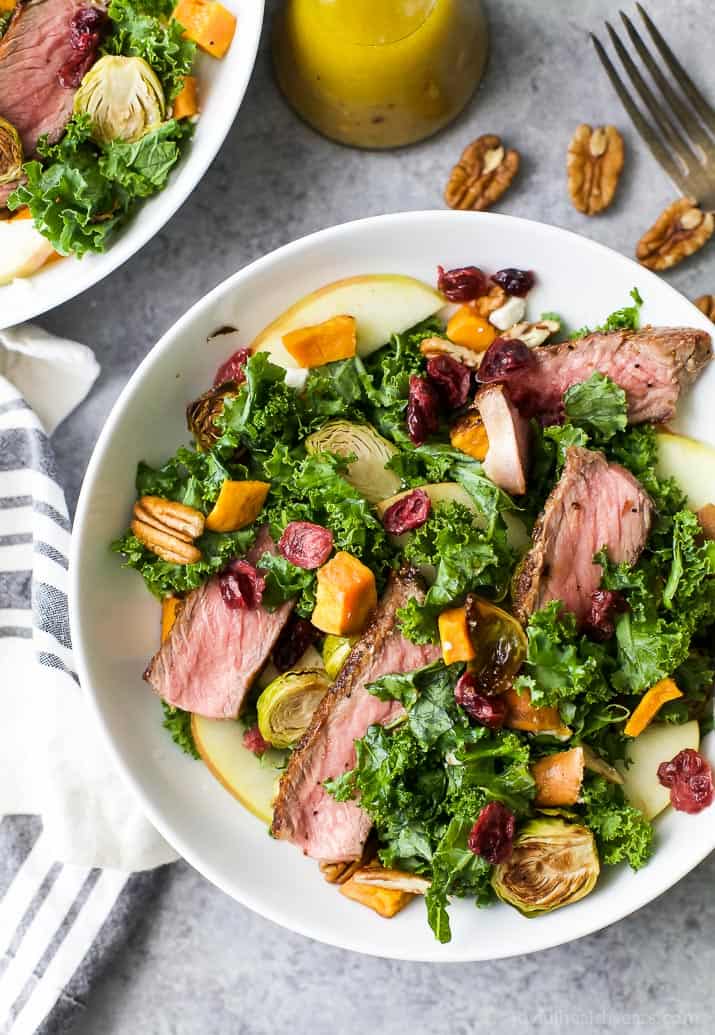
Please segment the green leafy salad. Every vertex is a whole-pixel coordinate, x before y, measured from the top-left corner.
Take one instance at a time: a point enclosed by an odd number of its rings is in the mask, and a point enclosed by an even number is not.
[[[373,822],[374,853],[344,885],[345,892],[389,916],[420,891],[425,898],[429,923],[439,941],[450,940],[448,904],[453,897],[471,897],[479,907],[499,898],[531,917],[574,902],[593,890],[601,865],[644,866],[654,849],[653,817],[672,799],[678,808],[677,788],[695,787],[679,758],[690,751],[706,784],[697,806],[709,804],[710,768],[697,750],[710,725],[715,667],[715,549],[677,482],[664,468],[659,446],[664,433],[651,423],[629,424],[627,392],[598,369],[565,391],[557,423],[530,418],[527,491],[512,495],[501,485],[486,457],[496,447],[490,422],[479,417],[478,372],[449,354],[450,325],[438,314],[393,337],[381,348],[312,366],[295,380],[264,351],[243,354],[189,410],[194,441],[158,467],[139,464],[136,496],[180,503],[206,519],[208,527],[192,541],[201,558],[173,562],[132,530],[112,545],[158,599],[182,599],[249,552],[265,529],[278,545],[297,524],[327,532],[329,557],[316,566],[298,562],[288,549],[266,550],[255,560],[261,583],[260,606],[271,612],[291,600],[311,653],[307,668],[328,677],[307,703],[304,680],[293,688],[290,720],[272,713],[290,680],[266,695],[285,665],[256,680],[241,713],[248,746],[260,755],[274,744],[289,768],[318,701],[341,686],[341,668],[362,630],[324,616],[334,562],[348,554],[380,600],[391,573],[409,566],[422,574],[425,589],[399,606],[399,633],[434,659],[414,671],[386,674],[367,685],[368,693],[393,705],[388,723],[370,725],[354,743],[343,771],[324,775],[329,802],[356,801]],[[649,525],[632,562],[613,562],[606,530],[592,557],[600,574],[589,619],[578,618],[555,600],[522,613],[518,589],[538,544],[543,512],[576,450],[636,480],[648,501]],[[266,486],[264,499],[239,528],[218,530],[229,482]],[[166,705],[166,725],[184,751],[205,755],[186,710]],[[638,331],[641,300],[635,291],[632,304],[607,317],[599,332]],[[466,415],[488,445],[480,449],[453,434]],[[439,369],[469,388],[457,407],[437,374]],[[431,399],[436,409],[416,425],[423,399]],[[368,900],[377,891],[394,898],[394,908]],[[463,369],[431,363],[440,350]],[[674,765],[668,784],[661,762]],[[290,677],[302,667],[293,657]]]
[[[145,199],[163,190],[192,133],[197,107],[193,72],[197,43],[173,15],[173,0],[111,0],[107,8],[78,7],[70,28],[70,60],[57,74],[63,89],[75,88],[73,112],[68,122],[56,130],[34,142],[33,151],[23,154],[23,145],[32,134],[28,128],[0,117],[0,162],[0,183],[18,183],[5,202],[11,213],[26,207],[37,229],[59,254],[81,257],[88,252],[103,252]],[[58,86],[48,83],[48,96]],[[0,116],[5,115],[0,98]]]

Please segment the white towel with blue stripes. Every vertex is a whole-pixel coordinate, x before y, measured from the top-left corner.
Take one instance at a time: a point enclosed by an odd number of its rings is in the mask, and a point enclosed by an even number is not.
[[[86,346],[51,336],[31,325],[0,331],[0,685],[2,692],[0,731],[0,1017],[0,1031],[20,1035],[57,1030],[82,1003],[73,985],[85,987],[99,941],[106,941],[115,916],[127,913],[127,897],[147,893],[138,873],[175,859],[173,852],[144,817],[131,791],[125,786],[106,756],[74,671],[67,608],[67,581],[70,523],[63,491],[56,477],[50,437],[59,422],[84,399],[100,371],[93,354]]]

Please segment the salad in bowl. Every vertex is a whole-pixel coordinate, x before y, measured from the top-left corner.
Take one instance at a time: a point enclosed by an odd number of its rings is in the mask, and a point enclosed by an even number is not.
[[[250,340],[228,325],[217,330],[209,343],[224,356],[213,383],[187,407],[188,440],[160,465],[139,464],[130,527],[111,547],[161,604],[161,638],[143,676],[163,704],[165,727],[179,748],[203,763],[274,838],[294,844],[345,897],[390,918],[421,898],[436,939],[450,941],[449,902],[466,897],[482,907],[498,899],[530,918],[572,905],[592,893],[607,866],[645,867],[657,848],[653,820],[668,807],[693,815],[713,805],[713,778],[700,739],[711,727],[715,664],[715,449],[669,430],[682,397],[712,359],[710,335],[699,328],[641,326],[639,291],[595,327],[567,328],[557,312],[530,312],[529,300],[540,270],[486,268],[477,253],[473,265],[437,270],[434,286],[400,274],[365,274],[333,282],[302,298]]]

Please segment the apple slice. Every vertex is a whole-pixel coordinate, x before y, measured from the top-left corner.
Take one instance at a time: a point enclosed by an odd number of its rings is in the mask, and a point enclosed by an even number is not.
[[[253,353],[263,349],[269,353],[272,361],[289,370],[298,368],[296,361],[283,346],[282,336],[291,331],[318,324],[340,315],[352,315],[357,321],[357,353],[363,358],[388,342],[392,334],[403,332],[446,306],[445,300],[434,288],[412,277],[395,274],[369,274],[343,279],[326,285],[298,301],[272,322],[255,338],[250,347]]]
[[[673,725],[665,723],[654,723],[628,745],[628,753],[633,763],[627,769],[621,761],[615,765],[623,778],[623,789],[627,799],[651,820],[670,804],[670,790],[661,785],[657,776],[658,766],[665,761],[669,761],[686,748],[698,749],[700,741],[699,724],[695,719],[681,725]]]
[[[276,793],[281,771],[271,764],[271,756],[277,754],[269,751],[261,760],[243,745],[244,724],[235,721],[211,719],[193,714],[192,719],[192,732],[197,749],[206,766],[225,788],[239,800],[243,806],[264,823],[270,824],[273,813],[272,803]]]
[[[55,251],[48,240],[39,233],[31,219],[12,219],[10,220],[0,220],[0,285],[8,284],[15,279],[29,276],[40,268]]]
[[[687,495],[689,507],[696,511],[709,503],[715,503],[715,447],[689,437],[669,432],[657,432],[658,452],[658,475],[665,477],[673,477]]]

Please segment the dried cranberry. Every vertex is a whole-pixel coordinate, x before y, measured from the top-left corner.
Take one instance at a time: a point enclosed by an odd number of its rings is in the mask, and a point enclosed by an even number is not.
[[[534,284],[535,280],[533,272],[512,268],[505,268],[492,275],[492,280],[499,285],[510,295],[523,297],[530,291]]]
[[[333,535],[331,531],[317,524],[305,521],[295,521],[289,523],[285,528],[278,543],[278,551],[289,562],[303,569],[311,570],[319,567],[326,562],[333,549]]]
[[[483,857],[492,864],[498,864],[507,860],[512,852],[516,824],[514,814],[501,803],[495,801],[487,804],[481,811],[468,837],[468,847],[470,851]]]
[[[584,630],[591,639],[602,642],[611,638],[615,631],[615,615],[628,610],[628,604],[622,593],[616,591],[604,590],[600,589],[592,592],[590,610],[584,621]]]
[[[272,653],[272,660],[275,667],[280,673],[290,670],[302,656],[310,645],[315,642],[319,634],[315,626],[308,620],[291,614],[278,639]]]
[[[432,384],[424,378],[412,374],[410,378],[406,416],[407,428],[410,439],[416,445],[422,444],[429,436],[437,431],[439,426],[439,398],[436,390]]]
[[[246,347],[243,347],[234,352],[232,356],[219,367],[214,378],[214,386],[222,384],[228,381],[233,381],[240,384],[245,380],[245,366],[251,354],[250,349]]]
[[[265,578],[255,567],[245,560],[234,560],[219,575],[221,595],[227,606],[232,609],[244,609],[253,610],[260,605],[265,587]]]
[[[457,682],[454,693],[456,702],[465,710],[470,717],[480,724],[493,729],[501,728],[506,720],[508,708],[507,703],[503,697],[486,694],[477,689],[477,684],[474,676],[466,671]]]
[[[427,520],[431,511],[431,499],[424,490],[417,488],[394,503],[384,512],[382,520],[385,530],[389,533],[395,535],[401,535],[406,532],[421,527]]]
[[[452,269],[446,272],[441,265],[437,267],[438,273],[438,290],[451,302],[466,302],[485,294],[487,290],[487,279],[485,275],[479,268],[472,266]]]
[[[270,748],[270,744],[264,739],[257,725],[256,725],[245,730],[242,740],[244,747],[253,752],[256,756],[260,757]]]
[[[69,42],[74,53],[61,67],[57,73],[58,82],[65,88],[72,89],[78,87],[83,77],[94,62],[97,51],[107,30],[109,23],[107,13],[99,8],[90,6],[79,8],[73,15],[70,23]]]
[[[466,405],[471,385],[471,371],[466,365],[447,355],[442,354],[430,357],[427,363],[427,376],[437,387],[447,406],[454,409]]]
[[[478,371],[479,381],[486,383],[497,382],[509,379],[515,374],[531,369],[536,363],[534,356],[528,346],[522,341],[518,339],[506,339],[499,336],[489,347],[485,352]]]
[[[689,748],[681,751],[671,761],[660,763],[657,772],[659,782],[670,790],[670,799],[674,809],[691,814],[696,814],[712,804],[715,797],[712,769],[706,759],[696,750]]]

